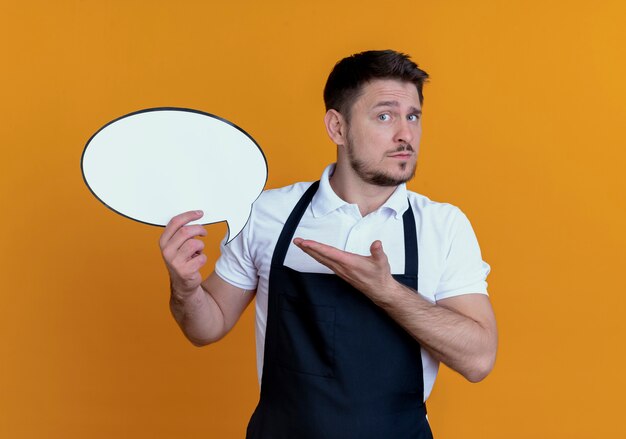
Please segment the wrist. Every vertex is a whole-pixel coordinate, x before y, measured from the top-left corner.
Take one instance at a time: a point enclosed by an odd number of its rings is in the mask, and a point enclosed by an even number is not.
[[[383,308],[390,306],[398,301],[399,298],[406,294],[405,287],[391,276],[386,282],[382,283],[380,287],[375,289],[372,293],[368,295],[374,303]]]
[[[200,284],[193,288],[186,288],[174,282],[170,278],[170,286],[171,300],[177,304],[181,304],[185,302],[203,290]]]

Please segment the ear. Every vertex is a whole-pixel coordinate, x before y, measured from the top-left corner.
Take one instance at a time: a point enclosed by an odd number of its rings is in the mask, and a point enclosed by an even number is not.
[[[345,144],[345,140],[347,135],[347,129],[348,127],[346,122],[342,115],[337,111],[333,109],[327,111],[324,120],[327,132],[330,138],[336,145],[341,146]]]

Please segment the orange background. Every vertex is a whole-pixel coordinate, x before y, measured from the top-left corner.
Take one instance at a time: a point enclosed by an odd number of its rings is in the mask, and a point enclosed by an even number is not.
[[[0,438],[241,438],[257,399],[251,306],[232,334],[216,345],[199,350],[185,341],[168,312],[168,281],[156,242],[162,230],[124,219],[102,206],[83,184],[79,164],[84,144],[97,129],[114,118],[146,107],[169,106],[194,108],[223,116],[247,130],[263,148],[269,163],[269,188],[318,177],[335,152],[323,129],[322,89],[328,72],[339,58],[360,50],[392,48],[409,53],[432,77],[425,89],[424,131],[418,175],[409,187],[434,199],[458,205],[469,215],[492,271],[488,285],[502,334],[496,370],[477,386],[443,368],[429,403],[430,420],[437,438],[555,438],[626,437],[623,415],[626,380],[623,371],[626,302],[621,277],[624,271],[626,103],[626,3],[622,1],[339,1],[102,1],[2,2],[0,7],[1,173],[1,223]],[[209,271],[226,228],[221,224],[209,227]]]

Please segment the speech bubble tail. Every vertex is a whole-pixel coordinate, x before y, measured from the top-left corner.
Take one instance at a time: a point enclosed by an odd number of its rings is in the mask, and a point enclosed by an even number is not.
[[[228,217],[226,221],[228,228],[228,235],[227,239],[226,244],[229,244],[234,238],[238,236],[246,225],[249,219],[251,211],[251,206],[250,208],[245,216],[238,216]]]

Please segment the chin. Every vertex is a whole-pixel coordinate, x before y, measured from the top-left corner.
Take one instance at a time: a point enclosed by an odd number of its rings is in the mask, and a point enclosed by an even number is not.
[[[387,179],[396,183],[392,185],[397,185],[408,182],[414,178],[416,171],[416,163],[405,163],[406,166],[403,166],[401,171],[393,173],[389,173]]]
[[[394,175],[383,173],[372,173],[362,178],[365,182],[379,186],[387,186],[385,187],[396,186],[405,183],[411,180],[414,176],[414,172],[410,173],[398,174]]]
[[[353,170],[364,183],[386,187],[397,186],[410,180],[414,177],[417,165],[417,161],[396,163],[391,167],[377,169],[369,166],[362,162],[351,157],[350,164]]]

